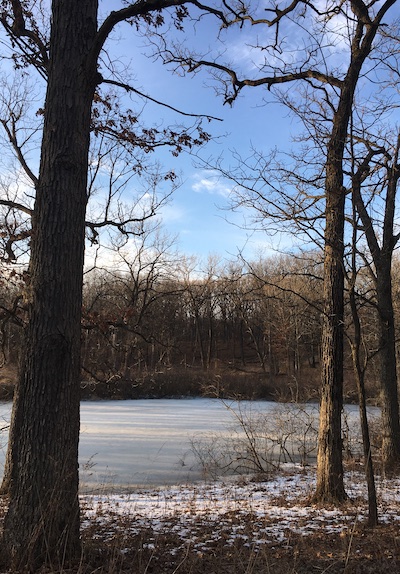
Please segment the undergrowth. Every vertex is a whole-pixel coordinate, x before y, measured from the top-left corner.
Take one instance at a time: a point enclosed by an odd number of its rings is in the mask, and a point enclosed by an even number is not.
[[[362,494],[361,473],[355,473],[352,480],[353,488],[350,500],[340,508],[321,509],[308,503],[313,485],[306,476],[290,475],[287,481],[280,482],[280,476],[270,482],[253,482],[247,478],[244,482],[219,483],[145,492],[128,495],[110,495],[82,496],[82,531],[83,551],[80,562],[72,569],[41,569],[41,574],[267,574],[383,574],[400,572],[400,503],[393,494],[399,486],[395,479],[384,496],[384,487],[390,484],[382,479],[380,503],[381,526],[373,530],[367,528],[365,520],[365,498]],[[1,503],[1,514],[5,512],[6,502],[4,498]],[[153,501],[152,511],[146,511],[149,500]],[[145,505],[140,507],[140,496],[145,497]],[[307,487],[295,488],[295,484],[303,484]]]

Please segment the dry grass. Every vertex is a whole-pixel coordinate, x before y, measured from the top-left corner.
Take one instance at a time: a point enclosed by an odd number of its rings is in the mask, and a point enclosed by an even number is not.
[[[219,523],[200,521],[191,533],[191,539],[184,543],[177,532],[181,527],[179,517],[169,521],[168,527],[160,533],[149,526],[136,531],[129,520],[114,517],[114,522],[93,526],[84,531],[85,555],[83,572],[115,573],[120,572],[143,574],[205,574],[241,573],[246,574],[307,574],[323,572],[353,574],[359,573],[392,574],[400,571],[400,546],[399,527],[398,523],[381,526],[375,530],[369,530],[359,523],[355,528],[328,535],[321,524],[321,530],[305,536],[287,531],[285,540],[278,543],[273,539],[255,537],[254,533],[259,527],[271,526],[265,518],[262,524],[256,515],[227,516]]]
[[[86,568],[82,572],[99,572],[110,573],[125,572],[147,574],[174,574],[179,571],[183,574],[205,574],[240,573],[307,574],[324,572],[353,574],[358,573],[394,573],[400,570],[400,555],[398,539],[398,526],[384,526],[373,532],[360,527],[347,535],[326,535],[316,533],[306,538],[300,535],[289,535],[288,540],[279,545],[273,544],[266,540],[264,545],[251,545],[251,535],[254,527],[250,515],[246,521],[241,521],[240,525],[244,536],[249,535],[250,541],[245,543],[242,538],[237,538],[235,543],[227,543],[226,536],[216,537],[215,526],[203,526],[196,532],[206,543],[202,552],[188,544],[182,548],[172,529],[170,533],[155,536],[154,531],[150,528],[135,535],[129,534],[129,524],[119,523],[120,530],[119,534],[111,538],[108,531],[101,533],[96,528],[96,540],[91,535],[85,546],[85,558]]]
[[[47,573],[82,574],[265,574],[394,574],[400,571],[400,500],[382,497],[380,508],[383,524],[373,531],[365,526],[365,502],[356,497],[340,509],[322,509],[308,506],[306,492],[294,496],[292,488],[271,494],[269,483],[248,483],[240,487],[226,486],[224,497],[232,496],[230,503],[217,511],[221,493],[212,487],[176,490],[175,495],[168,491],[148,492],[148,498],[157,498],[158,514],[146,514],[146,507],[136,502],[125,510],[122,503],[108,495],[82,498],[82,526],[83,552],[81,563],[71,570],[42,570]],[[0,506],[3,514],[5,506],[4,499]],[[245,492],[249,492],[249,500],[244,500]],[[268,503],[262,506],[264,495]]]

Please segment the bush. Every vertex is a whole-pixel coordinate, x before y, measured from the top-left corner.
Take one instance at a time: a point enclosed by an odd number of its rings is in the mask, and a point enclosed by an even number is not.
[[[318,431],[318,408],[313,405],[302,405],[290,403],[277,404],[266,412],[257,411],[248,403],[223,401],[226,407],[232,415],[232,424],[223,432],[196,436],[191,439],[191,448],[205,475],[214,477],[224,474],[251,474],[264,475],[279,469],[283,463],[306,465],[316,456]]]
[[[289,463],[304,466],[315,462],[317,451],[319,412],[318,405],[293,403],[277,403],[266,411],[255,410],[249,402],[233,402],[222,401],[232,416],[232,423],[225,431],[198,435],[191,438],[191,448],[206,477],[214,478],[228,474],[255,474],[263,476],[280,469],[284,463]],[[354,417],[345,412],[343,416],[343,444],[345,460],[354,462],[362,459],[363,448],[361,434],[359,429],[358,416]],[[378,435],[379,419],[374,415],[375,439]],[[378,454],[379,443],[374,454]]]

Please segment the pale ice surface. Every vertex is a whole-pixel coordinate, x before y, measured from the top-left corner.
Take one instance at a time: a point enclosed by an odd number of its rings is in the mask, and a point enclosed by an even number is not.
[[[223,431],[229,423],[230,417],[226,409],[219,401],[203,399],[155,399],[151,400],[87,402],[81,403],[81,428],[80,451],[81,483],[89,486],[106,484],[121,487],[176,484],[201,480],[202,472],[191,451],[190,438],[211,429]]]
[[[231,416],[221,401],[210,399],[148,399],[142,400],[110,401],[85,401],[81,403],[81,432],[79,454],[81,487],[85,490],[93,490],[94,488],[115,487],[119,490],[146,485],[165,485],[196,481],[203,479],[202,472],[191,451],[190,441],[193,437],[212,431],[228,432]],[[11,403],[1,403],[0,408],[0,428],[7,425],[10,418]],[[3,472],[7,438],[5,430],[0,436],[0,472]],[[273,410],[274,403],[259,401],[251,405],[264,410]]]
[[[197,399],[156,399],[116,401],[85,401],[81,403],[81,431],[79,455],[81,490],[92,492],[96,489],[123,491],[145,486],[162,486],[200,481],[204,478],[202,470],[191,449],[191,441],[213,432],[228,436],[232,433],[233,417],[226,404],[216,399]],[[266,401],[243,402],[239,404],[241,409],[247,409],[268,414],[273,428],[277,404]],[[6,426],[10,417],[11,403],[1,403],[0,408],[0,428]],[[0,473],[3,472],[7,438],[5,429],[0,435]],[[357,407],[349,407],[352,418],[357,415]],[[316,411],[316,405],[309,405],[304,407]],[[236,403],[229,403],[236,408]]]

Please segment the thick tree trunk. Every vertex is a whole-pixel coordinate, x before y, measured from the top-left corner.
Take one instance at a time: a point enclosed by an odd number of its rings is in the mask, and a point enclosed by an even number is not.
[[[338,107],[333,120],[333,129],[327,149],[325,191],[326,195],[325,217],[324,284],[324,307],[322,331],[321,366],[321,394],[317,462],[317,481],[315,501],[341,503],[346,497],[343,478],[341,422],[343,403],[343,351],[344,329],[344,268],[343,261],[344,253],[345,189],[343,185],[343,159],[348,126],[351,114],[354,92],[361,64],[349,71],[341,91]]]
[[[343,311],[344,307],[343,296],[344,283],[343,262],[343,245],[344,211],[345,194],[339,181],[335,194],[331,193],[327,196],[325,242],[324,273],[324,310],[322,344],[322,377],[320,415],[317,462],[317,484],[315,499],[324,502],[342,502],[346,497],[343,480],[341,418],[343,403]]]
[[[369,54],[378,28],[379,18],[372,26],[361,17],[357,24],[351,46],[351,57],[348,71],[341,85],[339,101],[333,117],[332,131],[327,148],[325,192],[326,196],[326,212],[324,274],[324,311],[322,341],[322,375],[318,453],[317,458],[317,483],[315,499],[319,501],[342,502],[346,497],[343,481],[342,448],[341,439],[341,418],[343,395],[344,272],[343,265],[344,243],[345,199],[346,190],[343,185],[343,164],[344,152],[352,110],[354,95],[362,66]]]
[[[96,33],[97,21],[97,1],[53,1],[50,54],[39,180],[34,211],[29,294],[29,323],[27,327],[13,412],[10,442],[9,492],[10,502],[4,525],[4,547],[13,568],[32,570],[45,562],[59,569],[64,562],[76,558],[80,551],[78,487],[79,399],[80,363],[80,327],[86,200],[87,162],[89,145],[91,104],[95,85],[95,71],[86,70],[86,58]]]
[[[391,273],[391,263],[376,266],[377,284],[377,298],[379,341],[381,387],[382,427],[382,457],[384,469],[388,472],[398,470],[400,459],[400,432],[396,358],[395,343],[395,326],[392,296]]]

